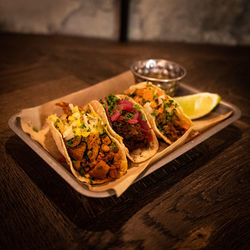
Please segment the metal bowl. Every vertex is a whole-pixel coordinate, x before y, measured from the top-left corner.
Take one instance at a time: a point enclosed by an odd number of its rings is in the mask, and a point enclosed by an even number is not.
[[[131,68],[130,68],[134,76],[136,84],[137,83],[145,81],[149,81],[161,88],[170,96],[174,96],[177,89],[179,85],[180,80],[184,78],[186,74],[186,69],[178,64],[174,62],[162,59],[149,59],[147,60],[141,60],[136,62],[132,64]]]

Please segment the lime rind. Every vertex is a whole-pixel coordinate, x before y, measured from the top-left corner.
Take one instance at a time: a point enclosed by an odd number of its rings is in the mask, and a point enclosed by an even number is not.
[[[221,99],[221,98],[218,94],[206,92],[202,92],[204,93],[199,93],[185,96],[179,97],[174,98],[177,102],[181,106],[184,113],[192,120],[200,118],[210,113],[219,103]]]

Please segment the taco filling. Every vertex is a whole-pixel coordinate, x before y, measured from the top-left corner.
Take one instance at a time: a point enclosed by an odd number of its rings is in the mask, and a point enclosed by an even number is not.
[[[138,103],[143,106],[143,107],[153,118],[155,122],[155,125],[162,135],[166,137],[170,143],[174,142],[179,138],[186,132],[189,127],[181,120],[178,114],[178,104],[162,90],[156,87],[149,83],[145,83],[142,87],[137,88],[136,85],[125,91],[125,94],[132,98]]]
[[[127,99],[118,99],[115,95],[111,94],[110,95],[102,99],[101,102],[106,112],[107,117],[111,127],[118,134],[123,138],[123,142],[130,152],[131,151],[141,148],[149,147],[149,143],[153,140],[151,131],[146,119],[145,115],[142,113],[139,105],[133,103]]]
[[[121,150],[118,146],[117,141],[109,135],[103,122],[99,116],[88,106],[87,108],[61,102],[61,103],[56,104],[64,109],[64,113],[60,118],[55,115],[50,116],[49,119],[54,121],[54,126],[61,134],[66,148],[74,169],[77,173],[77,175],[85,177],[92,181],[110,179],[116,179],[120,177],[121,173],[121,164],[125,164],[121,154]]]

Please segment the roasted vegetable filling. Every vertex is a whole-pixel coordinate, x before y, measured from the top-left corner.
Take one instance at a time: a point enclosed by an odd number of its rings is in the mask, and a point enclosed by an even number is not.
[[[167,116],[168,118],[168,114],[167,114],[163,112],[163,113],[158,114],[156,118],[156,125],[157,127],[161,132],[162,133],[173,142],[177,140],[180,137],[186,132],[186,129],[179,125],[179,118],[176,116],[172,117],[170,121],[168,121]]]
[[[160,132],[169,139],[173,142],[177,140],[180,137],[186,132],[186,128],[183,127],[180,120],[176,114],[176,110],[177,104],[171,99],[167,96],[163,90],[159,90],[152,87],[149,83],[145,88],[133,89],[129,89],[125,91],[125,95],[126,94],[134,99],[138,103],[142,105],[147,111],[149,113],[155,118],[156,125]]]
[[[89,176],[95,179],[104,179],[109,178],[116,179],[120,177],[120,172],[119,172],[121,161],[119,150],[116,145],[106,133],[98,135],[91,132],[88,137],[75,137],[69,141],[66,141],[67,149],[75,169],[77,171],[83,176]]]
[[[101,102],[105,110],[110,124],[114,131],[122,137],[123,137],[123,142],[130,152],[139,148],[143,148],[147,147],[152,140],[152,135],[144,114],[142,113],[138,104],[134,104],[130,101],[126,99],[122,100],[118,99],[115,95],[112,94],[101,100]]]
[[[55,124],[56,128],[60,131],[63,137],[66,147],[74,168],[79,174],[92,180],[105,179],[109,178],[116,179],[120,177],[120,167],[122,159],[118,148],[116,144],[106,132],[105,125],[97,114],[92,110],[80,107],[65,103],[59,103],[58,105],[62,107],[65,113],[61,117],[56,119]]]

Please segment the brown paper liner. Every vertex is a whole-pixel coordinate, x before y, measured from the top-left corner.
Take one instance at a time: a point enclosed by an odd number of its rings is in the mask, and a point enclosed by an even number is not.
[[[58,102],[62,101],[74,104],[75,105],[83,106],[93,100],[97,100],[111,93],[118,94],[129,88],[131,85],[135,84],[132,72],[128,71],[119,75],[99,83],[90,87],[56,99],[36,107],[25,109],[20,112],[21,126],[24,132],[28,133],[32,139],[40,143],[44,149],[48,151],[57,161],[61,162],[62,158],[62,154],[59,152],[50,132],[46,119],[49,115],[54,114],[61,115],[62,113],[61,108],[55,105]],[[129,161],[129,167],[127,173],[119,179],[102,185],[88,186],[90,190],[98,192],[113,189],[118,197],[131,185],[142,172],[154,162],[165,156],[192,138],[192,132],[195,130],[202,132],[207,129],[230,116],[230,114],[220,115],[213,112],[213,117],[205,118],[194,122],[194,126],[189,129],[185,134],[170,146],[164,143],[160,146],[158,151],[151,159],[139,164],[135,164]]]

